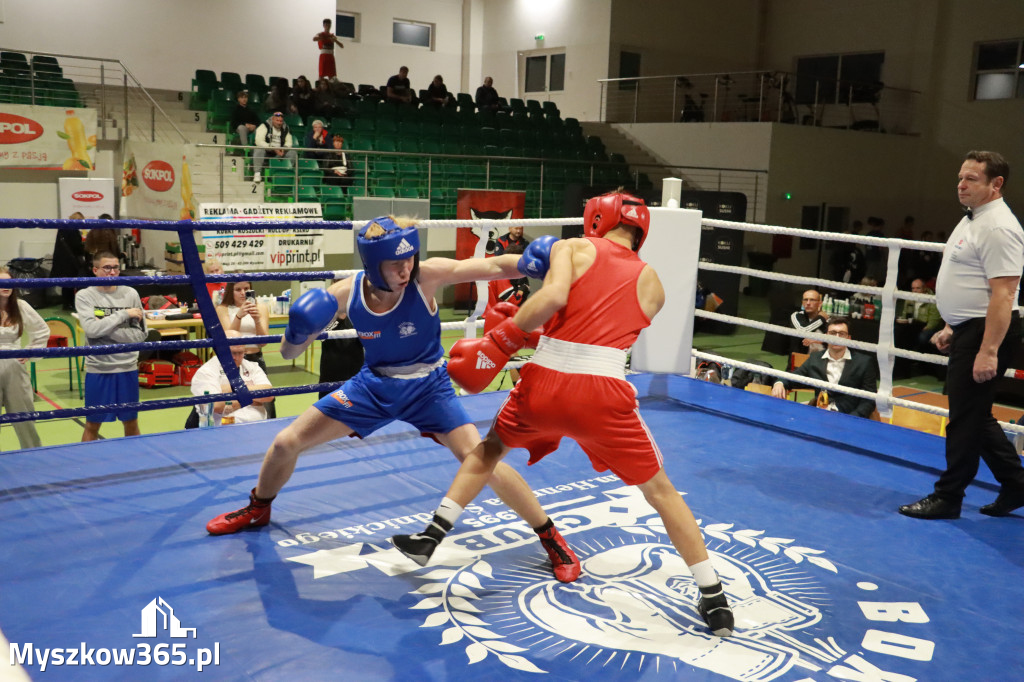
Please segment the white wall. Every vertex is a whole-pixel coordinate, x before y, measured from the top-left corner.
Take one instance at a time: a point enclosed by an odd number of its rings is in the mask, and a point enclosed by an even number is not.
[[[304,0],[300,2],[279,2],[268,0],[139,0],[132,2],[109,0],[46,0],[4,0],[4,21],[0,25],[0,44],[6,49],[119,59],[147,88],[188,90],[196,68],[294,78],[300,74],[315,78],[319,54],[312,37],[322,29],[322,20],[335,14],[335,0]],[[336,8],[362,15],[360,40],[335,51],[340,79],[357,83],[383,84],[403,63],[410,66],[412,86],[424,89],[436,73],[443,73],[452,91],[459,89],[462,42],[462,0],[339,0]],[[435,51],[392,44],[392,18],[436,24]]]
[[[573,117],[583,120],[598,120],[600,116],[600,89],[597,79],[608,77],[608,53],[611,0],[484,0],[482,55],[482,76],[492,75],[495,87],[501,96],[527,98],[526,94],[518,91],[518,52],[545,49],[565,48],[566,60],[565,91],[544,96],[540,93],[531,93],[528,98],[555,101],[564,117]],[[544,33],[545,41],[535,41],[534,36]],[[473,83],[473,92],[480,83]]]
[[[712,123],[706,124],[642,123],[638,124],[617,124],[613,126],[647,149],[660,161],[669,165],[738,169],[762,171],[769,169],[772,137],[772,123]]]

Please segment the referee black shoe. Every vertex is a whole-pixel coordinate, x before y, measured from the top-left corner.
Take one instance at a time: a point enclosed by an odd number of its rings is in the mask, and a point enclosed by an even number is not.
[[[935,493],[933,493],[913,503],[900,506],[898,510],[900,514],[910,517],[929,520],[950,519],[959,519],[961,514],[961,502],[942,497]]]
[[[999,494],[994,502],[983,506],[979,509],[980,513],[995,517],[1006,516],[1015,510],[1024,506],[1024,491],[1006,492],[1004,491]]]

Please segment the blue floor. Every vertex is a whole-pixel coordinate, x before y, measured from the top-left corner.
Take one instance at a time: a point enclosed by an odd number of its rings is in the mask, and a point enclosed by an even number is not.
[[[390,534],[419,530],[456,470],[448,451],[399,424],[367,439],[334,442],[305,455],[275,506],[270,528],[213,538],[203,530],[208,518],[243,504],[279,422],[113,440],[0,455],[0,629],[30,679],[63,680],[705,680],[1024,680],[1024,517],[992,519],[976,512],[997,495],[987,471],[970,490],[958,521],[925,522],[898,516],[895,508],[928,492],[944,460],[939,438],[689,379],[638,376],[642,413],[662,447],[668,472],[701,523],[737,615],[738,635],[728,640],[709,637],[693,607],[695,586],[656,518],[635,490],[595,471],[571,441],[536,466],[527,468],[521,451],[510,455],[584,561],[584,576],[572,586],[554,582],[537,540],[489,492],[469,509],[433,565],[420,569],[389,547]],[[469,412],[484,430],[505,394],[465,397]]]

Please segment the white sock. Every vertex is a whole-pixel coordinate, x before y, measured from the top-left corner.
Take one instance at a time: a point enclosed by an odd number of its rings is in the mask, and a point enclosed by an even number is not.
[[[698,587],[709,587],[719,582],[719,577],[710,559],[708,559],[689,566],[689,567]]]
[[[449,498],[445,497],[434,512],[437,516],[446,521],[453,526],[464,510],[462,506],[458,504]]]

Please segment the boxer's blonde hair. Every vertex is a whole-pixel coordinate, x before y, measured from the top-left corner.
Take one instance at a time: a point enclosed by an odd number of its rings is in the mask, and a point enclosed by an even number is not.
[[[416,226],[418,222],[415,218],[404,216],[388,216],[398,227],[403,229]],[[388,232],[382,226],[375,222],[368,224],[364,237],[371,239],[384,235]]]

